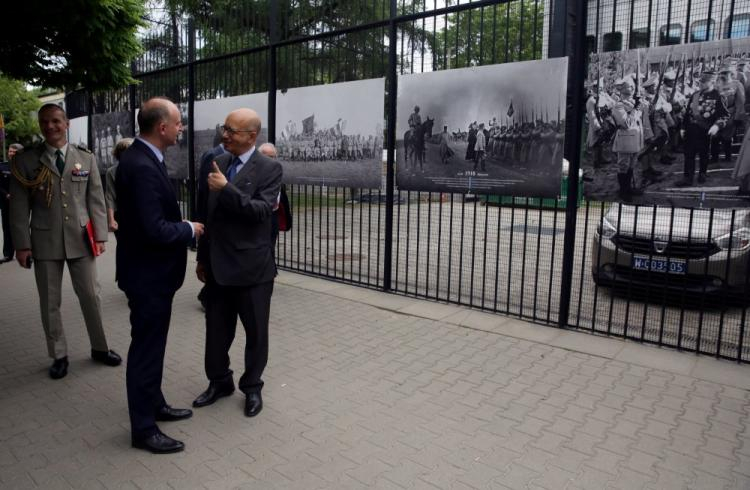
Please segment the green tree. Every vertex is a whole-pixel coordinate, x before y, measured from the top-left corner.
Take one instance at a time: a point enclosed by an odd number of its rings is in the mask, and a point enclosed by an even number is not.
[[[272,27],[271,16],[272,1],[264,0],[151,0],[150,19],[155,26],[142,40],[146,52],[137,65],[140,72],[145,72],[187,61],[187,35],[178,35],[178,24],[184,27],[192,18],[196,40],[196,59],[204,59],[268,45],[274,30],[279,40],[291,40],[322,32],[329,32],[388,18],[390,0],[376,0],[361,2],[338,0],[292,0],[275,2],[276,24]],[[387,68],[387,28],[372,28],[313,42],[295,43],[277,49],[277,82],[280,89],[312,84],[329,83],[384,76]],[[267,90],[268,52],[262,51],[200,65],[196,70],[196,87],[200,97],[214,98],[219,93],[226,96]],[[431,35],[423,32],[420,23],[401,23],[399,27],[400,36],[415,45]],[[408,13],[423,6],[421,1],[409,0],[398,4],[400,11]],[[399,62],[408,65],[411,61],[406,57],[399,57]]]
[[[35,135],[39,134],[39,127],[34,115],[40,104],[35,92],[27,90],[26,85],[22,82],[0,75],[0,112],[3,116],[5,124],[6,141],[10,143],[19,142],[25,145],[30,143]]]
[[[544,2],[524,2],[514,1],[480,9],[455,13],[447,16],[447,27],[438,32],[434,40],[425,38],[434,52],[433,63],[435,69],[456,68],[508,62],[540,59],[542,54]]]
[[[71,0],[52,2],[41,0],[6,1],[3,6],[3,27],[0,31],[0,71],[11,77],[39,86],[74,89],[80,86],[90,89],[105,89],[121,87],[132,82],[130,61],[140,53],[141,47],[136,35],[139,28],[145,26],[141,18],[144,12],[143,0]]]

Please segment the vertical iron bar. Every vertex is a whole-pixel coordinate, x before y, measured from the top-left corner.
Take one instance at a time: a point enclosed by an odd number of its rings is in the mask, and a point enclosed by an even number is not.
[[[500,256],[500,237],[501,233],[502,207],[500,206],[501,202],[498,202],[498,218],[497,222],[496,245],[495,270],[494,294],[493,309],[495,311],[497,311],[499,279],[500,273],[500,264],[499,260]]]
[[[534,272],[534,290],[532,308],[532,317],[535,321],[537,319],[536,312],[537,308],[538,290],[539,274],[540,256],[543,215],[543,200],[539,198],[539,211],[536,246],[536,252]],[[552,273],[551,267],[549,273]]]
[[[547,311],[546,322],[550,323],[552,299],[552,289],[554,273],[555,269],[550,266],[555,260],[557,229],[558,205],[558,199],[555,198],[553,218],[553,224],[552,228],[553,230],[551,250],[550,257],[551,257],[550,264],[549,285],[548,283]]]
[[[730,273],[730,265],[732,261],[733,241],[731,238],[736,230],[735,226],[736,222],[736,209],[732,209],[731,214],[729,233],[730,238],[727,250],[727,257],[724,275],[724,283],[728,285]],[[724,332],[724,324],[727,308],[727,294],[721,294],[721,298],[719,324],[719,329],[717,334],[716,353],[717,358],[721,356],[722,337]],[[711,241],[712,231],[710,227],[707,240]],[[711,214],[713,215],[714,210],[712,207]],[[700,311],[704,311],[702,307]]]
[[[508,269],[507,280],[506,305],[505,311],[509,313],[511,302],[511,290],[513,266],[513,239],[515,231],[515,198],[511,198],[511,210],[510,233],[508,244]]]
[[[521,263],[521,278],[519,304],[519,316],[523,317],[524,306],[525,284],[526,260],[528,229],[528,218],[529,198],[526,196],[524,207],[524,223],[523,228],[524,228],[522,244]]]
[[[461,303],[461,298],[463,287],[463,272],[464,244],[464,234],[465,216],[466,194],[461,194],[461,213],[460,230],[459,247],[458,289],[457,303]]]
[[[388,92],[388,113],[387,117],[388,131],[388,139],[386,177],[386,195],[385,238],[383,264],[384,270],[384,278],[383,291],[391,291],[391,286],[393,215],[394,175],[394,163],[396,140],[396,116],[397,72],[397,27],[395,18],[397,14],[397,0],[390,0],[389,47],[389,54],[388,75],[389,79]]]
[[[432,192],[428,192],[427,211],[427,228],[426,251],[425,283],[425,297],[429,298],[430,270],[430,259],[431,253],[430,246],[433,242],[431,234],[432,230],[431,231],[432,205]]]
[[[485,195],[484,208],[485,212],[484,227],[483,248],[482,271],[481,305],[483,310],[485,307],[486,278],[487,274],[487,256],[489,216],[489,195]]]
[[[583,107],[585,70],[585,43],[586,29],[581,27],[585,24],[587,5],[586,1],[573,2],[576,7],[575,18],[576,34],[573,40],[572,53],[570,59],[568,87],[567,94],[571,111],[566,111],[566,133],[572,137],[570,144],[567,158],[569,162],[569,172],[566,207],[565,235],[563,249],[563,259],[561,279],[561,288],[560,311],[558,322],[559,327],[567,327],[569,315],[575,247],[578,193],[581,146],[581,134],[583,122],[583,111],[579,109]],[[569,124],[573,125],[572,130],[568,133],[567,128]],[[559,54],[564,55],[568,49],[563,49]],[[572,29],[574,26],[566,26]]]
[[[191,17],[188,21],[188,75],[187,100],[188,104],[187,111],[187,122],[188,126],[187,137],[188,156],[187,160],[188,166],[188,208],[189,220],[194,220],[196,215],[196,184],[195,161],[195,139],[194,116],[194,103],[196,95],[195,88],[195,35],[194,22]]]
[[[436,272],[435,287],[435,300],[439,299],[440,285],[441,258],[442,256],[441,249],[442,251],[442,241],[443,201],[443,195],[441,192],[439,195],[438,216],[439,214],[438,223],[438,233],[437,244],[438,244],[436,256],[437,256]],[[450,255],[450,248],[448,252]]]
[[[446,301],[450,301],[450,295],[452,275],[453,237],[453,219],[454,199],[454,195],[455,194],[451,193],[450,208],[449,225],[448,238],[449,236],[448,252],[449,250],[448,259],[448,269],[447,290]]]

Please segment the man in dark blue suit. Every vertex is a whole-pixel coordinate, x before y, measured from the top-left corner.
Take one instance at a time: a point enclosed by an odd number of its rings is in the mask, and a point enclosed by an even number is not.
[[[166,403],[161,388],[165,350],[174,294],[183,284],[187,260],[187,248],[193,237],[198,238],[203,234],[203,224],[183,221],[173,188],[169,180],[162,153],[170,146],[175,144],[182,131],[180,111],[172,102],[164,98],[153,98],[144,103],[138,115],[140,135],[122,155],[116,174],[118,236],[117,257],[118,284],[127,296],[131,313],[131,345],[128,353],[126,381],[133,447],[149,450],[154,453],[169,453],[184,450],[184,444],[163,434],[156,425],[156,421],[168,421],[189,418],[192,414],[191,410],[172,408]]]

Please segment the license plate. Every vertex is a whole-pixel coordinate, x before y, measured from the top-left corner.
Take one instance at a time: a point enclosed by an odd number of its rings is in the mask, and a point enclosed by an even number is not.
[[[680,274],[686,274],[687,267],[685,260],[679,259],[660,257],[638,256],[633,256],[632,267],[637,270],[643,270],[661,273]]]

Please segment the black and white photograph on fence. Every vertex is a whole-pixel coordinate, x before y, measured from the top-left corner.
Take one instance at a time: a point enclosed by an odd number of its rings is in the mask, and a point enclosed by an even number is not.
[[[197,175],[201,155],[221,143],[222,134],[220,128],[231,111],[241,108],[249,108],[255,111],[261,119],[261,132],[258,136],[256,146],[268,141],[268,92],[205,100],[194,102],[194,127],[196,170]]]
[[[584,193],[590,200],[623,202],[636,204],[704,208],[749,207],[750,201],[750,134],[747,130],[750,105],[750,39],[744,38],[591,54],[588,65],[585,128],[586,139],[582,164],[584,171]]]
[[[81,117],[73,118],[69,120],[70,124],[68,131],[68,142],[72,144],[80,146],[82,145],[88,148],[88,116],[83,116]]]
[[[104,175],[109,168],[115,163],[112,153],[115,146],[120,139],[134,136],[132,124],[131,113],[124,111],[122,112],[112,112],[92,115],[92,145],[91,150],[94,154],[99,165],[100,174]]]
[[[536,197],[557,197],[560,193],[565,126],[565,110],[567,71],[567,58],[550,59],[467,68],[399,76],[397,111],[397,184],[400,189],[445,192],[467,192]]]
[[[280,161],[284,168],[284,181],[289,183],[366,188],[379,188],[381,184],[384,117],[384,78],[288,89],[277,93],[276,102],[276,142]]]

